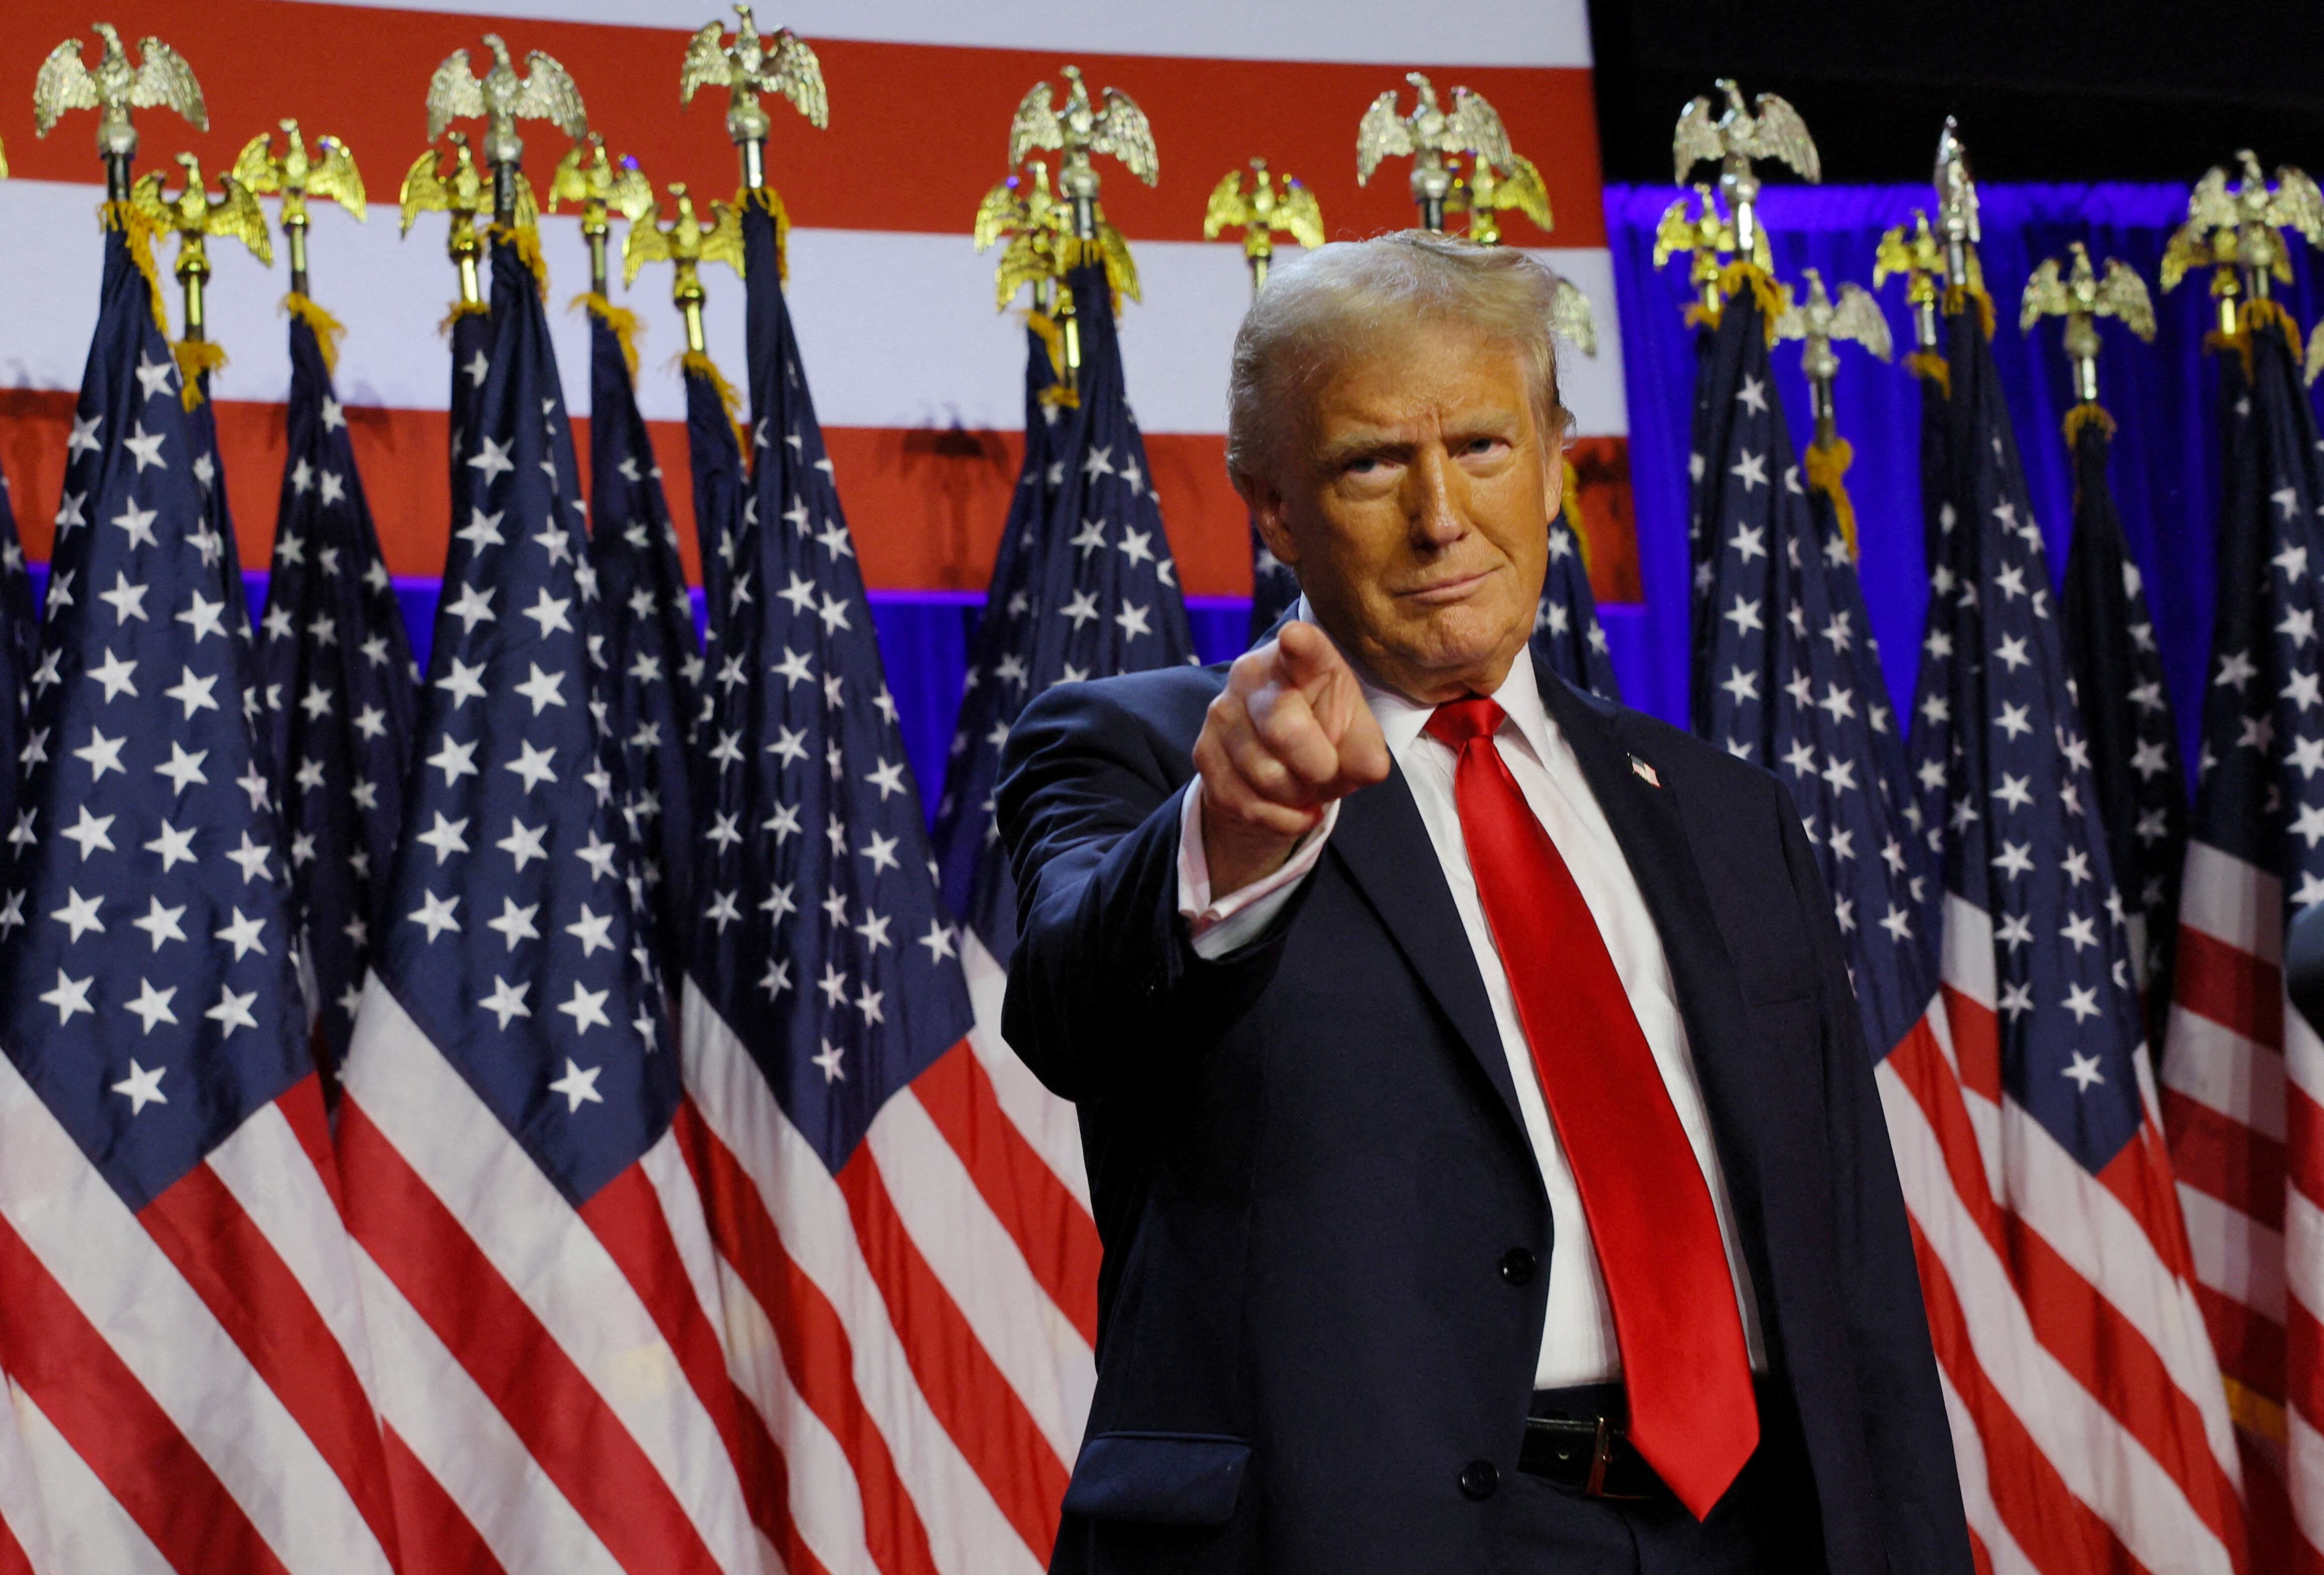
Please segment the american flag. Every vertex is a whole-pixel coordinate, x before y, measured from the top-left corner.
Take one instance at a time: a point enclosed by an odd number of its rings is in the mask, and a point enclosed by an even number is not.
[[[266,750],[289,839],[288,861],[301,963],[327,1079],[343,1065],[374,939],[390,921],[382,905],[401,824],[403,788],[417,702],[408,633],[391,584],[353,454],[345,410],[336,396],[326,345],[305,310],[293,309],[289,330],[292,381],[286,412],[286,460],[256,665]]]
[[[263,701],[256,684],[250,680],[255,670],[250,655],[251,622],[237,539],[222,469],[215,405],[209,395],[210,372],[203,369],[195,379],[189,418],[190,438],[194,456],[192,470],[203,499],[204,530],[217,543],[224,561],[227,584],[237,588],[225,612],[226,626],[235,638],[234,659],[238,665],[244,714],[256,723]],[[265,752],[272,741],[263,727],[257,731],[257,746]]]
[[[690,465],[697,541],[706,603],[705,651],[715,649],[729,602],[728,585],[743,532],[754,511],[732,412],[728,410],[721,381],[710,375],[707,366],[688,365],[684,369]],[[706,707],[711,697],[704,689],[699,702]],[[702,667],[691,680],[700,688]]]
[[[1297,600],[1301,593],[1296,575],[1269,551],[1254,524],[1250,528],[1253,570],[1253,602],[1250,623],[1250,638],[1255,644]]]
[[[1973,1536],[1994,1569],[2229,1570],[2245,1567],[2238,1462],[2162,1134],[2143,1037],[2127,923],[2099,826],[2089,744],[2072,701],[2050,573],[1978,309],[1951,315],[1947,466],[1912,745],[1941,873],[1941,981],[1949,1035],[1931,1036],[1915,1059],[1892,1053],[1880,1077],[1954,1428]]]
[[[689,1090],[701,1118],[697,1156],[726,1285],[733,1363],[779,1458],[786,1517],[777,1542],[789,1570],[911,1569],[1032,1574],[1043,1566],[1089,1398],[1091,1334],[1067,1308],[1086,1285],[1062,1223],[1080,1206],[1021,1135],[1010,1098],[1023,1075],[1002,1048],[973,1041],[956,931],[944,907],[855,558],[780,289],[771,216],[755,203],[743,213],[757,524],[745,531],[713,690],[703,869],[683,1027]]]
[[[1560,677],[1603,698],[1619,700],[1606,634],[1598,619],[1583,548],[1585,535],[1579,523],[1578,476],[1570,463],[1564,466],[1564,488],[1560,512],[1549,521],[1549,558],[1543,589],[1537,608],[1532,646]]]
[[[508,244],[495,244],[485,376],[475,391],[399,852],[390,886],[392,923],[376,947],[346,1069],[337,1131],[408,1567],[737,1571],[761,1569],[765,1543],[746,1506],[740,1415],[722,1351],[718,1295],[700,1203],[672,1126],[683,1098],[634,861],[617,804],[598,707],[608,678],[590,660],[604,609],[588,550],[569,426],[535,281]]]
[[[2060,602],[2064,643],[2084,733],[2090,742],[2097,807],[2118,885],[2129,907],[2134,973],[2146,1005],[2149,1044],[2163,1045],[2170,999],[2169,972],[2186,834],[2186,794],[2176,729],[2140,571],[2129,555],[2107,474],[2112,423],[2101,407],[2080,404],[2067,419],[2076,476],[2073,531]]]
[[[2323,462],[2292,346],[2273,320],[2247,312],[2244,330],[2218,359],[2226,443],[2212,669],[2205,692],[2203,743],[2181,896],[2169,1037],[2161,1072],[2167,1128],[2196,1257],[2197,1289],[2226,1375],[2245,1468],[2255,1568],[2313,1570],[2324,1561],[2324,1045],[2299,1012],[2286,1009],[2281,959],[2286,920],[2324,895],[2324,706],[2319,706],[2319,616],[2324,610]]]
[[[659,970],[668,980],[677,978],[692,918],[689,872],[695,853],[688,755],[703,663],[696,643],[692,603],[654,456],[635,399],[629,346],[603,296],[586,298],[592,326],[590,442],[593,552],[599,575],[605,637],[603,647],[618,799],[646,884]]]
[[[29,704],[28,677],[38,658],[38,619],[28,567],[17,528],[10,490],[5,476],[0,476],[0,824],[13,819],[23,721]]]
[[[1081,308],[1078,398],[1047,430],[1049,465],[1040,485],[1019,484],[1024,520],[1004,542],[966,683],[935,833],[946,892],[994,963],[1003,968],[1018,931],[1014,884],[993,812],[992,795],[1007,730],[1031,698],[1051,685],[1193,661],[1191,635],[1141,438],[1128,403],[1105,273],[1084,265],[1065,281]],[[1029,351],[1028,397],[1042,358]]]
[[[34,1479],[64,1568],[388,1571],[396,1541],[320,1086],[309,1051],[278,822],[243,698],[230,617],[243,589],[208,520],[199,437],[146,283],[118,230],[107,234],[101,314],[73,421],[29,735],[29,767],[0,879],[0,1359],[13,1383]]]

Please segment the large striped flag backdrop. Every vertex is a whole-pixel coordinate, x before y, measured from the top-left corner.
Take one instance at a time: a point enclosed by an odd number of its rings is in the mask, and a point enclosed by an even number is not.
[[[1978,298],[1950,315],[1948,461],[1912,747],[1939,856],[1941,968],[1951,1064],[1904,1083],[1884,1082],[1916,1226],[1915,1243],[1954,1415],[1972,1522],[1994,1570],[2225,1571],[2246,1567],[2238,1460],[2168,1162],[2144,1039],[2128,921],[2099,825],[2089,747],[2071,698],[2052,584],[1991,358]]]
[[[318,1081],[309,1053],[278,819],[244,705],[244,659],[227,611],[243,594],[205,511],[198,437],[148,282],[119,230],[107,235],[102,314],[77,413],[26,750],[29,769],[0,870],[0,1350],[61,1568],[130,1571],[388,1572],[396,1546],[359,1306]],[[0,1498],[14,1524],[21,1482]]]
[[[1602,349],[1564,366],[1600,599],[1635,600],[1626,500],[1626,419],[1582,0],[1509,6],[1452,0],[1419,14],[1397,0],[964,6],[947,0],[804,0],[759,14],[813,41],[829,85],[831,128],[819,133],[787,111],[775,120],[769,150],[789,211],[790,302],[867,584],[876,589],[983,590],[1010,498],[1022,440],[1021,327],[992,308],[991,262],[967,238],[978,198],[1006,173],[1007,131],[1019,96],[1069,59],[1133,96],[1151,118],[1162,158],[1158,187],[1109,180],[1104,205],[1137,251],[1143,299],[1121,325],[1139,421],[1189,594],[1244,594],[1250,582],[1247,516],[1222,468],[1229,345],[1250,290],[1240,245],[1201,238],[1205,199],[1222,175],[1260,155],[1315,190],[1334,239],[1409,225],[1414,208],[1400,178],[1355,182],[1354,131],[1365,106],[1414,67],[1487,95],[1547,183],[1557,228],[1528,243],[1591,298]],[[594,126],[660,181],[685,180],[698,198],[730,193],[735,178],[716,93],[679,109],[676,88],[687,32],[731,11],[719,0],[438,0],[442,10],[282,0],[127,0],[105,14],[132,38],[158,32],[198,70],[215,129],[155,128],[152,159],[184,146],[223,170],[246,139],[288,115],[344,138],[383,198],[423,145],[426,85],[444,56],[486,27],[560,59],[586,92]],[[1,448],[33,557],[45,559],[98,255],[85,216],[101,196],[85,126],[35,138],[27,91],[42,54],[96,14],[66,0],[14,0],[0,46],[0,132],[16,179],[1,185],[0,270],[10,388],[0,399]],[[378,201],[365,224],[328,216],[329,301],[348,329],[336,377],[392,574],[437,576],[454,522],[429,456],[445,452],[448,381],[439,323],[450,283],[440,216],[425,214],[401,243],[392,202]],[[282,287],[238,249],[214,244],[209,331],[233,357],[212,379],[226,472],[248,565],[263,566],[281,464],[280,410],[291,381],[278,309]],[[669,363],[683,345],[662,272],[650,269],[622,301],[646,319],[636,397],[665,473],[686,474],[686,386]],[[743,289],[724,269],[705,269],[710,353],[739,379]],[[558,306],[549,316],[570,409],[591,413],[587,320]],[[545,216],[542,238],[558,304],[588,278],[577,218]],[[690,488],[672,486],[669,502],[696,576]]]
[[[2256,300],[2218,358],[2226,448],[2211,680],[2207,686],[2199,788],[2189,834],[2163,1084],[2171,1142],[2197,1258],[2198,1287],[2230,1387],[2253,1512],[2255,1568],[2324,1570],[2324,1045],[2300,1013],[2286,1009],[2281,964],[2286,917],[2324,897],[2324,709],[2319,704],[2319,615],[2324,612],[2324,534],[2316,524],[2324,493],[2315,424],[2297,373],[2296,334],[2278,307]]]

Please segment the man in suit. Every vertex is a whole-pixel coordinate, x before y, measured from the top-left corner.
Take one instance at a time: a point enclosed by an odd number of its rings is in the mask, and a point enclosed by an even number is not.
[[[1970,1566],[1959,1486],[1896,1179],[1831,908],[1787,795],[1772,776],[1556,680],[1527,650],[1563,468],[1546,272],[1521,253],[1414,233],[1323,248],[1273,276],[1237,336],[1228,464],[1271,551],[1298,573],[1305,596],[1274,636],[1225,668],[1166,670],[1049,690],[1012,730],[999,806],[1021,895],[1005,1031],[1046,1084],[1078,1104],[1104,1253],[1098,1388],[1052,1566],[1057,1572],[1248,1571],[1290,1575],[1772,1570],[1960,1575]]]

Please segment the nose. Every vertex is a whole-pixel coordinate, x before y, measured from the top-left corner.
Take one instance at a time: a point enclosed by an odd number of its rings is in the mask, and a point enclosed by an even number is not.
[[[1469,531],[1461,472],[1441,449],[1428,445],[1407,469],[1403,501],[1407,520],[1408,537],[1416,549],[1432,555],[1452,546]]]

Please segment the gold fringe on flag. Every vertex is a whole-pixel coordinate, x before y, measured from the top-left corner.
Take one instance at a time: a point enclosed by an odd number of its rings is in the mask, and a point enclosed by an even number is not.
[[[294,290],[285,296],[282,304],[283,309],[290,316],[307,324],[316,336],[327,371],[335,372],[339,345],[346,333],[344,326],[308,296]]]
[[[2253,375],[2251,346],[2255,334],[2270,326],[2280,330],[2295,365],[2302,360],[2302,336],[2296,323],[2279,303],[2269,298],[2246,299],[2237,308],[2237,332],[2231,336],[2215,329],[2204,336],[2205,350],[2234,349],[2240,356],[2247,382]]]
[[[770,215],[774,222],[779,282],[788,284],[788,235],[790,225],[786,208],[778,192],[771,187],[738,189],[735,207],[738,214],[755,205]]]
[[[171,349],[181,376],[181,401],[185,410],[191,412],[203,400],[201,379],[203,375],[227,364],[228,357],[223,346],[205,340],[183,340],[173,343]]]
[[[2064,417],[2062,426],[2065,440],[2070,447],[2076,446],[2082,432],[2088,427],[2095,426],[2110,440],[2116,431],[2116,424],[2108,412],[2097,402],[2080,402],[2070,409]]]
[[[638,355],[634,341],[642,329],[635,312],[614,305],[602,294],[589,291],[575,297],[570,304],[571,308],[586,309],[589,315],[605,325],[619,343],[630,374],[634,381],[638,367]]]
[[[1858,554],[1858,543],[1852,502],[1845,487],[1844,477],[1853,459],[1852,447],[1846,439],[1835,437],[1830,444],[1811,443],[1805,454],[1806,482],[1812,490],[1822,493],[1831,502],[1852,560]]]
[[[1934,351],[1914,351],[1904,358],[1904,368],[1914,375],[1933,383],[1943,397],[1950,398],[1950,366],[1945,357]]]
[[[1575,538],[1586,576],[1590,568],[1591,552],[1590,540],[1580,502],[1581,484],[1577,469],[1570,457],[1562,460],[1563,475],[1561,512],[1567,527]]]
[[[495,223],[490,226],[489,233],[495,245],[507,245],[512,247],[517,256],[535,279],[537,290],[545,297],[548,281],[545,261],[541,253],[537,230],[523,225],[503,225]]]
[[[132,260],[145,279],[149,288],[149,299],[154,321],[166,340],[169,329],[158,267],[153,253],[153,240],[158,231],[152,220],[128,202],[105,202],[99,207],[101,227],[120,230],[124,235]]]
[[[1996,315],[1992,299],[1980,283],[1974,281],[1966,286],[1948,285],[1945,297],[1945,309],[1948,316],[1962,310],[1968,302],[1974,300],[1987,340],[1990,341],[1995,332]]]
[[[1763,329],[1767,345],[1771,346],[1776,342],[1776,319],[1790,307],[1789,290],[1755,263],[1746,260],[1729,263],[1720,270],[1718,287],[1722,300],[1731,300],[1747,289],[1757,301],[1763,320]],[[1700,309],[1690,309],[1690,316],[1698,315]],[[1699,313],[1708,320],[1708,313]]]
[[[1020,314],[1028,328],[1039,337],[1046,348],[1056,381],[1038,396],[1041,402],[1053,408],[1068,409],[1078,408],[1078,392],[1065,382],[1065,348],[1062,330],[1053,317],[1036,309],[1027,309]],[[1058,291],[1061,301],[1070,299],[1068,289],[1060,282]]]
[[[447,316],[438,325],[438,335],[448,336],[455,325],[463,318],[473,316],[489,316],[490,306],[483,301],[456,300],[451,306]]]
[[[739,447],[747,455],[751,448],[750,436],[740,419],[742,397],[707,353],[688,350],[678,359],[682,371],[703,378],[715,389],[734,428]]]

